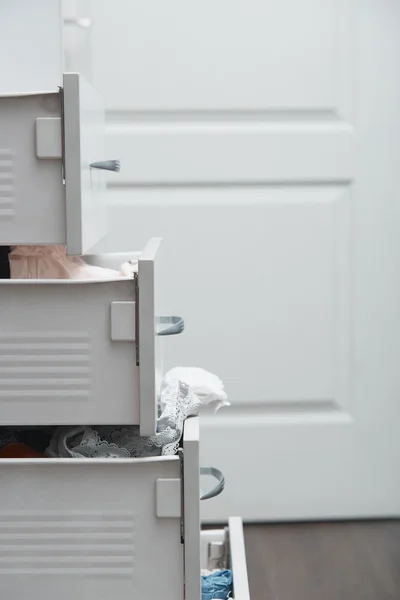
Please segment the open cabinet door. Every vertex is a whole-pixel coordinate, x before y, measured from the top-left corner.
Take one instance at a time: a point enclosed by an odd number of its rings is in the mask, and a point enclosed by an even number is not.
[[[104,237],[106,231],[105,170],[91,167],[91,164],[105,161],[104,139],[105,131],[105,113],[101,95],[82,77],[76,73],[65,73],[63,79],[63,156],[66,191],[66,231],[67,253],[71,255],[83,255]]]

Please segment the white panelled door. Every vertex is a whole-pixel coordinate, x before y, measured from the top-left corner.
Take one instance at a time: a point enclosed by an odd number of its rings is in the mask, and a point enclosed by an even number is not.
[[[101,248],[114,251],[136,249],[152,236],[161,236],[170,268],[164,271],[165,311],[184,315],[188,327],[183,337],[169,340],[168,365],[202,366],[223,378],[233,406],[202,422],[202,464],[219,466],[226,475],[226,491],[217,499],[203,504],[203,518],[216,522],[236,513],[248,520],[278,520],[388,516],[400,514],[400,106],[400,3],[396,0],[209,0],[198,2],[183,0],[98,0],[93,3],[93,82],[105,96],[108,113],[108,155],[121,160],[121,174],[109,176],[109,235]]]

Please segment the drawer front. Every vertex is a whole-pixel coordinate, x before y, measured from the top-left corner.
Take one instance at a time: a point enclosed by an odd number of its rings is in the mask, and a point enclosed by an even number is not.
[[[230,518],[228,526],[224,529],[200,531],[200,486],[199,447],[200,441],[199,418],[188,418],[185,423],[183,447],[183,483],[184,497],[183,501],[184,509],[184,570],[186,597],[189,600],[199,600],[201,596],[201,569],[226,568],[233,571],[234,597],[238,600],[250,600],[242,520],[237,517]]]
[[[138,261],[138,285],[137,290],[138,310],[138,320],[137,358],[139,366],[140,421],[141,435],[147,436],[152,435],[156,432],[156,423],[158,415],[158,399],[163,371],[161,348],[162,341],[157,334],[157,313],[160,309],[161,300],[157,274],[159,263],[159,254],[161,239],[153,238],[148,243],[141,254]]]
[[[102,163],[105,159],[105,111],[103,101],[99,93],[82,77],[76,73],[65,73],[63,80],[63,145],[65,170],[66,214],[66,238],[67,250],[70,255],[82,255],[86,253],[106,235],[105,170],[91,167],[95,163]]]
[[[163,291],[160,286],[161,276],[161,270],[170,268],[163,261],[163,251],[160,252],[162,238],[151,238],[140,254],[138,261],[137,294],[137,308],[136,313],[138,321],[137,325],[136,348],[136,356],[139,369],[140,423],[141,436],[152,436],[156,431],[160,387],[164,373],[163,366],[163,346],[168,343],[166,338],[183,332],[184,323],[182,318],[173,316],[165,316],[162,311],[163,303]]]
[[[133,323],[134,335],[131,340],[135,342],[135,364],[131,366],[138,371],[138,394],[139,402],[137,418],[142,436],[155,435],[158,413],[158,404],[160,388],[163,375],[163,368],[161,348],[164,336],[159,334],[161,330],[157,316],[162,305],[162,299],[158,283],[160,279],[159,275],[161,238],[151,238],[141,253],[128,255],[124,253],[91,255],[86,255],[85,260],[92,264],[108,268],[118,269],[121,263],[130,259],[137,260],[138,266],[137,280],[135,286],[135,322]],[[133,313],[129,307],[118,306],[114,305],[116,314],[111,323],[121,333],[117,334],[120,339],[124,341],[124,333],[129,316],[126,311]]]
[[[186,596],[187,600],[199,600],[201,596],[200,563],[200,482],[199,449],[200,434],[199,429],[199,418],[190,418],[185,421],[184,439],[183,479],[184,499],[184,559],[185,567],[184,571]]]
[[[0,461],[0,479],[2,487],[0,502],[0,589],[3,598],[50,600],[67,600],[82,598],[86,600],[108,600],[116,598],[183,600],[183,564],[180,531],[180,520],[176,518],[158,518],[156,512],[157,481],[174,480],[180,477],[180,461],[177,456],[165,459],[109,460],[44,459]]]

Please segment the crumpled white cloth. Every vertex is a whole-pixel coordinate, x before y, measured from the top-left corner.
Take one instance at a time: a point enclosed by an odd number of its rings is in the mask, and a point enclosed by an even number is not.
[[[168,384],[164,385],[161,395],[160,406],[161,413],[157,422],[157,433],[150,437],[140,437],[138,426],[70,426],[57,428],[45,453],[49,457],[65,458],[69,457],[80,458],[134,458],[175,454],[178,450],[185,419],[189,417],[198,415],[201,402],[187,384],[175,379],[170,379]]]
[[[66,255],[66,250],[64,246],[15,246],[9,254],[10,274],[11,279],[67,279],[82,280],[105,279],[115,279],[121,277],[132,277],[137,270],[137,262],[125,263],[117,270],[86,264],[82,258],[76,256],[72,257]]]
[[[168,385],[170,380],[180,380],[188,385],[202,402],[202,411],[204,406],[208,406],[216,412],[222,407],[230,406],[224,387],[223,382],[215,375],[201,368],[191,367],[175,367],[166,374],[162,386]]]

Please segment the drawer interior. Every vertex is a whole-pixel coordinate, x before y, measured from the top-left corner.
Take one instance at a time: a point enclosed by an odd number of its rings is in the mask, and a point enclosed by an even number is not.
[[[204,530],[201,532],[200,547],[200,561],[201,569],[226,568],[232,570],[233,580],[233,597],[237,600],[250,600],[245,548],[243,526],[242,521],[240,517],[231,517],[227,527],[223,529]]]

